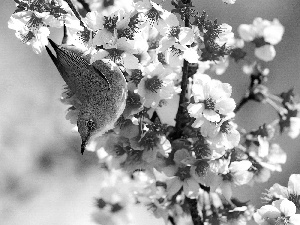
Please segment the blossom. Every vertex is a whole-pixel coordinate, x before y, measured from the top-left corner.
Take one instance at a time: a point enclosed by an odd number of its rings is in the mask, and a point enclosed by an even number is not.
[[[267,193],[263,199],[269,202],[274,200],[275,199],[284,199],[284,198],[288,199],[293,202],[296,206],[296,207],[300,209],[300,203],[298,199],[299,199],[300,193],[300,174],[293,174],[289,177],[288,186],[289,187],[285,187],[277,183],[276,183],[269,189]]]
[[[110,47],[115,45],[117,39],[123,37],[127,39],[133,40],[133,35],[134,37],[135,30],[131,29],[129,26],[130,19],[132,15],[129,13],[125,13],[125,10],[120,9],[115,11],[115,12],[108,16],[104,16],[99,13],[91,13],[87,15],[87,21],[89,25],[97,31],[95,36],[93,37],[93,41],[94,45],[102,46],[105,48]]]
[[[207,75],[203,74],[194,74],[194,82],[192,88],[192,97],[195,103],[190,103],[188,107],[188,111],[191,117],[193,117],[196,119],[192,126],[196,127],[196,128],[201,126],[204,122],[204,118],[211,122],[220,122],[222,115],[226,116],[232,114],[235,107],[235,102],[230,96],[232,91],[230,85],[222,82],[218,80],[212,79]]]
[[[205,137],[207,137],[207,141],[212,146],[209,148],[213,149],[212,158],[217,158],[221,157],[224,153],[225,150],[231,149],[235,147],[239,144],[240,138],[240,133],[236,130],[237,126],[237,125],[232,122],[229,118],[224,118],[218,123],[213,123],[206,120],[205,121],[201,127],[201,134]]]
[[[273,202],[272,205],[267,205],[263,206],[255,212],[253,216],[255,221],[256,222],[260,225],[274,225],[278,224],[293,225],[298,225],[300,222],[300,215],[296,213],[296,207],[293,202],[290,201],[286,199],[281,199]]]
[[[215,43],[216,43],[220,46],[226,45],[228,47],[234,44],[235,43],[234,34],[232,31],[232,27],[229,25],[225,23],[221,24],[219,29],[222,31],[218,36],[215,41]]]
[[[157,107],[161,99],[168,99],[172,98],[173,95],[175,90],[174,89],[174,84],[172,79],[170,79],[169,74],[171,77],[172,73],[170,70],[169,70],[163,67],[164,66],[160,63],[154,63],[156,64],[151,64],[144,69],[144,75],[145,73],[144,79],[143,77],[138,85],[138,92],[137,92],[143,99],[143,105],[146,107],[151,108],[149,107],[155,108]]]
[[[263,45],[263,46],[256,48],[254,54],[255,52],[255,56],[260,59],[266,62],[272,61],[275,57],[276,56],[276,52],[274,46],[272,45]]]
[[[48,43],[48,37],[50,33],[49,27],[61,28],[65,23],[67,27],[71,25],[67,22],[64,23],[64,21],[78,21],[77,26],[80,27],[78,19],[74,16],[67,13],[70,9],[67,3],[63,1],[29,1],[27,2],[21,2],[17,3],[17,6],[20,6],[10,18],[8,22],[8,27],[16,31],[16,37],[26,44],[31,45],[35,53],[40,54],[45,47]],[[18,5],[21,4],[22,6]]]
[[[143,19],[144,22],[145,20],[147,24],[155,28],[163,35],[165,32],[168,26],[172,25],[174,22],[174,15],[166,10],[165,10],[159,5],[155,3],[150,0],[143,0],[135,3],[135,7],[138,12],[142,13]]]
[[[278,44],[281,40],[284,32],[284,28],[276,18],[272,22],[267,20],[263,20],[262,18],[257,18],[253,20],[253,24],[241,24],[238,29],[239,34],[243,40],[248,42],[252,41],[256,47],[255,52],[255,56],[262,60],[267,62],[273,60],[276,55],[275,49],[273,45]]]
[[[174,14],[172,14],[168,17],[172,17],[169,24],[168,23],[166,27],[164,27],[162,35],[163,35],[162,39],[160,41],[160,46],[158,50],[162,52],[176,43],[178,43],[182,45],[190,45],[193,43],[194,39],[194,34],[192,29],[187,27],[181,27],[179,26],[179,22],[177,18]]]
[[[91,63],[97,61],[95,60],[100,60],[106,58],[111,60],[117,64],[121,65],[128,69],[138,69],[139,67],[139,63],[138,58],[134,55],[135,51],[130,44],[130,42],[125,38],[121,38],[116,40],[115,45],[107,47],[106,49],[100,49],[99,51],[92,55],[91,59]]]
[[[189,152],[185,149],[180,149],[182,150],[177,150],[174,155],[174,157],[175,165],[168,166],[164,168],[163,167],[163,171],[167,176],[172,177],[172,178],[166,181],[167,185],[167,193],[168,197],[171,197],[175,194],[182,188],[186,196],[190,198],[195,198],[198,196],[199,192],[199,188],[200,188],[198,183],[193,176],[191,172],[191,168],[190,166],[186,166],[183,162],[190,156]]]
[[[242,161],[237,161],[231,162],[228,168],[227,174],[225,169],[225,173],[220,176],[219,175],[219,188],[226,199],[230,201],[230,200],[232,196],[232,190],[231,185],[232,183],[239,186],[242,185],[246,184],[252,179],[253,175],[249,170],[252,165],[252,163],[248,160],[240,160]],[[221,181],[220,179],[221,177],[222,179]]]

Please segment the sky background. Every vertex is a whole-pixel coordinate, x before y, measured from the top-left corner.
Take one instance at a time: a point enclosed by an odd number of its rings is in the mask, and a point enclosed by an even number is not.
[[[97,186],[101,180],[101,175],[97,166],[97,159],[93,153],[85,153],[83,157],[79,153],[80,140],[78,134],[71,132],[72,126],[65,119],[66,106],[60,103],[59,99],[62,91],[63,81],[47,54],[36,55],[29,46],[23,44],[14,36],[14,31],[7,28],[7,22],[15,7],[13,0],[1,0],[0,5],[0,151],[0,223],[4,225],[80,225],[91,225],[90,213],[94,210],[93,202],[98,193]],[[244,23],[251,24],[254,18],[259,17],[270,20],[277,17],[286,29],[282,42],[275,46],[277,55],[273,61],[266,64],[270,71],[268,86],[274,93],[280,93],[294,86],[296,92],[300,93],[300,44],[300,0],[237,0],[235,5],[228,5],[222,4],[221,0],[196,0],[195,4],[197,11],[205,10],[211,19],[218,18],[219,23],[227,23],[232,26],[235,33],[239,24]],[[287,153],[288,157],[287,162],[283,167],[283,172],[273,174],[269,181],[263,184],[257,184],[253,187],[245,186],[236,190],[235,194],[244,200],[249,200],[257,206],[261,206],[260,197],[262,192],[276,182],[286,186],[290,173],[300,173],[300,138],[293,140],[284,135],[277,138],[278,142]],[[271,122],[277,115],[266,105],[259,105],[254,102],[246,105],[236,116],[236,123],[247,129],[253,129],[265,122]],[[241,64],[232,63],[226,73],[222,76],[212,75],[212,77],[230,83],[233,87],[233,97],[237,101],[241,98],[248,85],[248,79],[241,71]],[[140,217],[135,218],[135,224],[162,224],[162,221],[152,220],[150,214],[140,209],[134,209]],[[61,33],[57,31],[52,38],[59,42]]]

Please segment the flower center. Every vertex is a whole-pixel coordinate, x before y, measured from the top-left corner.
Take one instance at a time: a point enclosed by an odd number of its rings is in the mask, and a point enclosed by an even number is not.
[[[138,69],[134,69],[132,72],[130,80],[136,85],[138,85],[143,77],[142,72],[142,71]]]
[[[111,204],[111,212],[114,213],[115,213],[123,209],[123,208],[120,204],[116,203],[115,204]]]
[[[215,102],[212,98],[208,98],[204,100],[204,103],[205,109],[212,110],[214,110],[215,106]]]
[[[116,156],[120,156],[126,153],[124,149],[122,149],[124,148],[119,145],[115,145],[114,147],[114,151],[116,155]]]
[[[226,173],[228,174],[222,174],[223,180],[226,181],[230,181],[230,183],[233,179],[233,177],[231,173]]]
[[[146,15],[147,20],[151,25],[152,27],[154,23],[158,23],[159,17],[160,19],[160,15],[159,11],[158,11],[153,7],[146,13],[145,17]]]
[[[118,19],[118,16],[108,17],[104,16],[104,28],[108,30],[109,32],[114,33],[114,29],[116,28],[116,24]]]
[[[30,41],[34,38],[35,38],[35,36],[33,32],[31,31],[30,31],[25,35],[20,34],[21,40],[23,43],[26,43]]]
[[[113,6],[114,4],[114,0],[104,0],[103,3],[103,7],[106,8],[110,6]]]
[[[229,123],[228,119],[227,121],[224,121],[220,127],[220,131],[223,133],[224,133],[228,134],[231,130],[232,127],[231,126]]]
[[[169,31],[169,36],[177,38],[179,37],[180,30],[179,26],[173,26]]]
[[[26,26],[30,29],[37,29],[42,23],[43,25],[43,18],[39,18],[33,13],[30,19],[26,24]]]
[[[155,40],[151,40],[150,42],[149,40],[149,50],[158,48],[159,46],[159,41]]]
[[[166,64],[165,56],[164,53],[161,52],[157,54],[158,60],[160,62],[164,65]]]
[[[109,54],[108,58],[110,59],[117,64],[119,64],[117,63],[123,64],[123,57],[122,59],[121,55],[124,51],[117,49],[113,48],[111,49],[106,49],[106,50]]]
[[[290,224],[288,219],[286,218],[287,217],[281,216],[277,218],[275,222],[275,225],[286,225]]]
[[[177,48],[173,45],[174,46],[169,47],[171,48],[171,52],[175,55],[179,56],[183,54],[183,51]]]
[[[187,166],[182,168],[180,167],[179,166],[177,173],[174,175],[180,178],[179,179],[182,181],[191,177],[190,172],[190,167]]]
[[[288,200],[292,201],[296,206],[298,208],[300,208],[300,195],[299,195],[296,193],[289,193]]]
[[[145,82],[145,88],[153,92],[157,93],[157,90],[161,88],[162,87],[162,83],[164,83],[157,77],[159,76],[155,76],[151,78],[148,78]]]

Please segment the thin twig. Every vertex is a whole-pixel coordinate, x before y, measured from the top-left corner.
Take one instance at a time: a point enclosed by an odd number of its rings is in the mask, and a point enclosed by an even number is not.
[[[85,27],[84,23],[82,21],[81,15],[79,13],[76,9],[74,5],[71,0],[65,0],[66,3],[67,1],[67,3],[76,17],[80,22],[80,25],[84,27]]]
[[[77,0],[80,4],[81,2],[81,4],[83,7],[87,12],[91,12],[91,10],[88,3],[85,2],[85,0]]]
[[[236,113],[250,100],[249,97],[245,97],[247,96],[243,97],[237,105],[235,109],[234,108],[234,113]]]

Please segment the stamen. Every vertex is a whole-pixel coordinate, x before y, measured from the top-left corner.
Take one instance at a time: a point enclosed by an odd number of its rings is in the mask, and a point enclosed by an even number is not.
[[[216,109],[215,108],[215,102],[212,98],[208,98],[204,100],[204,103],[205,109],[212,110]]]
[[[181,181],[182,181],[191,177],[190,172],[190,167],[187,166],[182,168],[180,167],[179,166],[177,173],[176,172],[175,176],[178,176]]]
[[[143,77],[142,71],[138,69],[134,69],[132,72],[130,80],[136,85],[138,85]]]
[[[152,26],[155,24],[153,23],[158,23],[158,21],[160,17],[160,12],[155,9],[153,6],[146,14],[145,17],[146,15],[147,20],[150,24]]]
[[[105,20],[104,24],[104,28],[108,30],[109,32],[114,33],[114,29],[116,28],[116,24],[118,20],[118,16],[108,17],[104,16],[104,20]]]
[[[162,83],[164,83],[157,77],[159,76],[154,76],[154,77],[146,79],[145,84],[145,88],[153,92],[157,93],[157,90],[161,88],[162,87]]]
[[[169,31],[169,36],[177,38],[179,38],[180,28],[179,26],[173,26]]]
[[[220,131],[223,133],[226,133],[227,134],[231,131],[232,127],[229,122],[228,120],[226,121],[224,121],[220,127]]]

